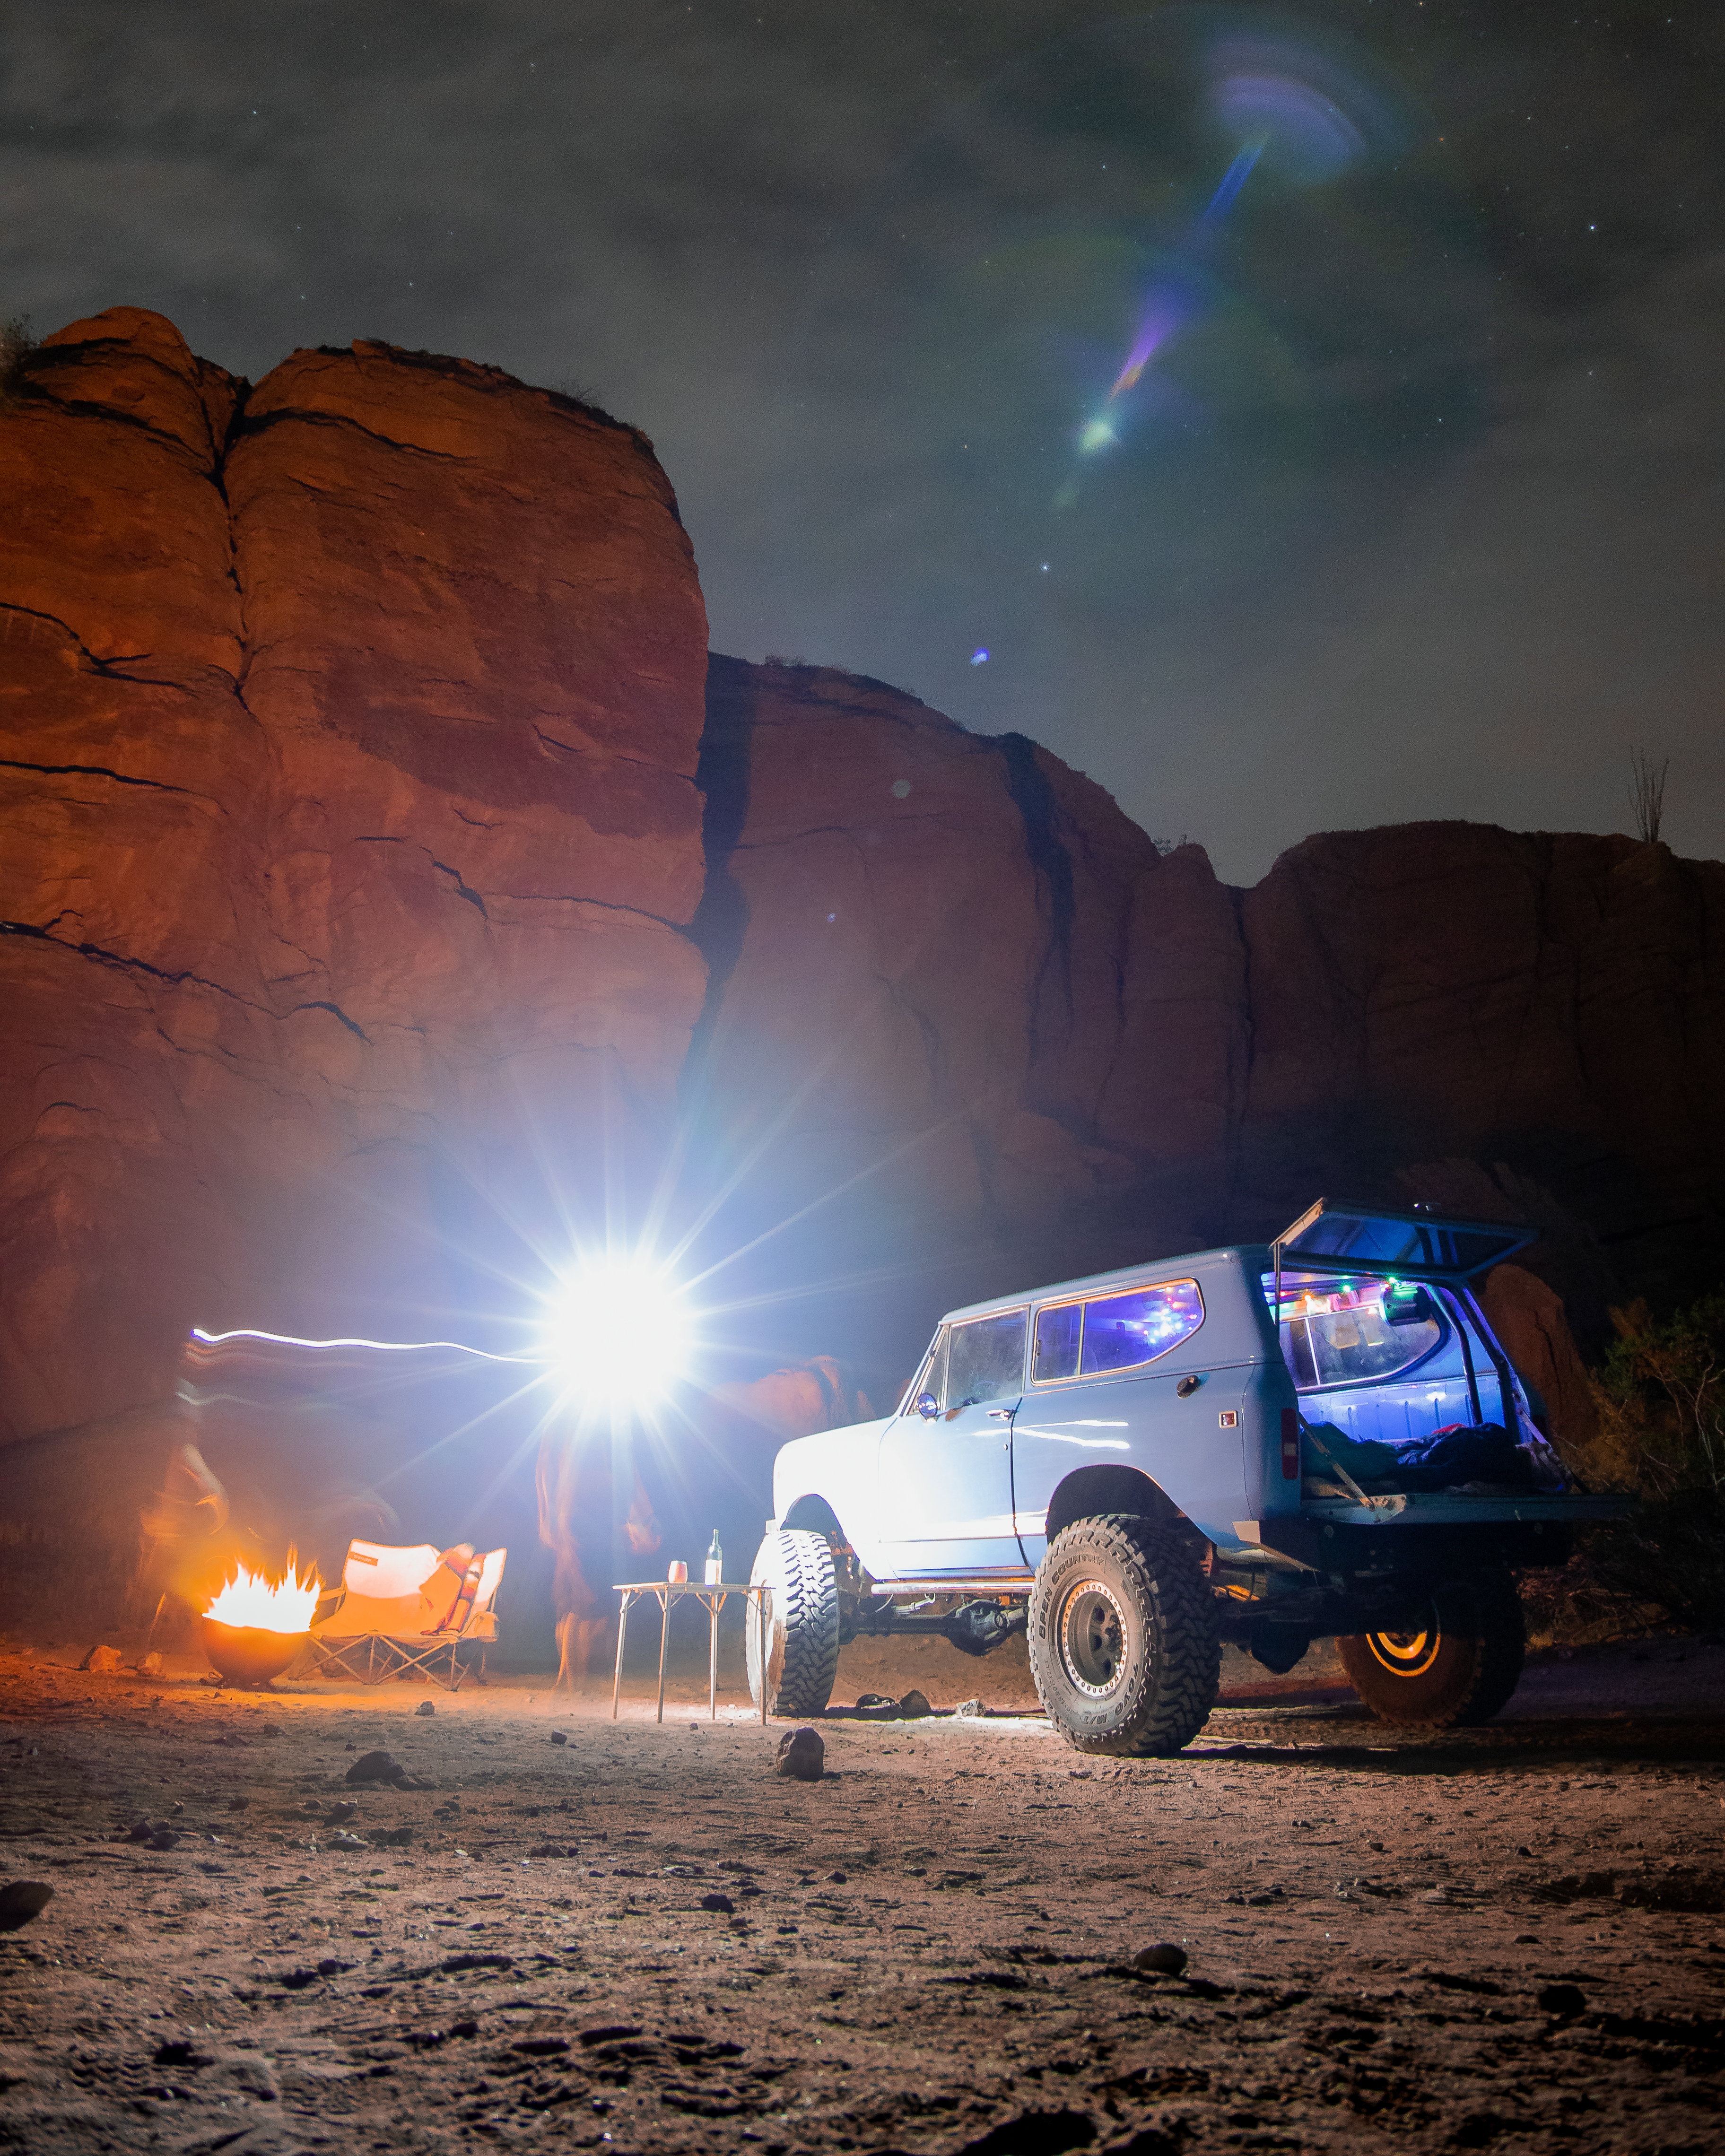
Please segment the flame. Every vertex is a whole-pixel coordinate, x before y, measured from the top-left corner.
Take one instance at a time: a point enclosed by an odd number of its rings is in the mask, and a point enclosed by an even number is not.
[[[303,1580],[296,1576],[297,1557],[290,1550],[287,1577],[273,1584],[264,1573],[254,1573],[240,1564],[210,1603],[204,1614],[216,1622],[235,1628],[263,1630],[290,1635],[307,1630],[322,1588],[314,1568]]]

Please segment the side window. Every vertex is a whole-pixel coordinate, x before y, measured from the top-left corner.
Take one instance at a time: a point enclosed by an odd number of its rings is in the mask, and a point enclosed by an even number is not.
[[[1204,1306],[1197,1282],[1189,1280],[1161,1284],[1088,1302],[1085,1306],[1081,1370],[1085,1375],[1132,1368],[1157,1358],[1195,1332],[1204,1322]]]
[[[1037,1312],[1034,1377],[1041,1381],[1069,1378],[1077,1373],[1083,1306],[1075,1302],[1045,1306]]]
[[[1019,1395],[1023,1389],[1027,1322],[1023,1310],[952,1327],[948,1332],[947,1383],[942,1401],[947,1409]]]

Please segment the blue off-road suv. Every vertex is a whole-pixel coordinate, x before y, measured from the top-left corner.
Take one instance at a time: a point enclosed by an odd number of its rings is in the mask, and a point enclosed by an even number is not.
[[[752,1575],[773,1590],[765,1650],[749,1627],[752,1688],[783,1714],[819,1713],[831,1695],[840,1646],[855,1635],[934,1631],[978,1656],[1024,1629],[1036,1689],[1051,1720],[1079,1750],[1122,1755],[1173,1752],[1190,1741],[1211,1712],[1223,1640],[1237,1641],[1271,1671],[1289,1671],[1315,1639],[1333,1636],[1358,1694],[1386,1722],[1433,1727],[1483,1722],[1506,1704],[1521,1675],[1524,1632],[1512,1568],[1565,1563],[1576,1523],[1617,1515],[1618,1502],[1581,1494],[1543,1436],[1541,1407],[1513,1372],[1469,1282],[1532,1239],[1533,1230],[1318,1202],[1271,1245],[1224,1248],[1002,1298],[948,1314],[895,1414],[788,1443],[775,1461],[774,1509]]]

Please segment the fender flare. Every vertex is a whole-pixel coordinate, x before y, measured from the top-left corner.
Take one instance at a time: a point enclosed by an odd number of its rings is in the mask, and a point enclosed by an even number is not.
[[[1197,1532],[1191,1522],[1155,1481],[1141,1469],[1112,1464],[1088,1466],[1074,1470],[1058,1484],[1050,1496],[1045,1530],[1049,1541],[1079,1519],[1106,1514],[1125,1514],[1149,1519],[1160,1527]]]

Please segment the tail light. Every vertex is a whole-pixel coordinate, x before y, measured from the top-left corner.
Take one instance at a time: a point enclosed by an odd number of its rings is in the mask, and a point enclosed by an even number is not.
[[[1281,1412],[1281,1459],[1282,1477],[1287,1481],[1298,1481],[1301,1476],[1299,1414],[1296,1408],[1284,1408]]]

